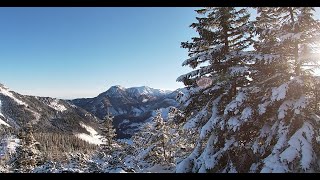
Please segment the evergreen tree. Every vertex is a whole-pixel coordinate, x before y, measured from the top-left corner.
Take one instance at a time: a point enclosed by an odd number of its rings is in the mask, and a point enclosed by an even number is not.
[[[8,139],[10,135],[9,133],[8,135],[7,127],[5,127],[0,124],[0,173],[4,173],[9,172],[10,164],[10,162],[9,164],[11,158],[9,152],[7,152],[6,148]]]
[[[164,166],[171,169],[175,167],[175,163],[181,158],[185,156],[185,151],[189,146],[191,142],[184,138],[188,136],[179,136],[181,135],[185,135],[181,129],[176,117],[180,112],[177,108],[171,107],[169,109],[169,113],[165,115],[165,120],[163,117],[163,109],[157,110],[152,122],[146,124],[138,133],[133,136],[133,146],[135,150],[133,154],[134,158],[133,160],[136,167],[137,171],[146,169],[151,167],[157,164]]]
[[[234,99],[239,99],[238,92],[239,88],[247,86],[251,81],[248,77],[251,60],[244,51],[252,44],[252,23],[249,22],[249,15],[246,8],[222,7],[213,8],[209,7],[196,11],[203,17],[197,17],[198,22],[191,25],[199,33],[199,37],[193,37],[191,43],[187,42],[182,43],[182,47],[188,49],[190,58],[185,61],[182,65],[188,65],[193,69],[198,68],[198,69],[179,77],[176,81],[183,81],[189,90],[181,95],[178,99],[183,103],[186,120],[184,128],[194,130],[193,138],[197,139],[195,146],[194,151],[177,166],[177,172],[206,172],[207,169],[212,169],[215,165],[215,160],[214,153],[221,150],[218,144],[215,149],[213,146],[217,141],[222,146],[227,142],[231,142],[233,139],[227,139],[224,129],[225,123],[223,119],[224,113],[224,108]],[[201,81],[205,80],[205,84]]]
[[[138,161],[139,160],[146,161],[152,165],[157,164],[161,164],[167,160],[166,147],[166,143],[168,136],[168,132],[166,132],[167,128],[165,127],[165,123],[161,115],[161,111],[159,110],[158,109],[156,115],[153,119],[152,123],[150,123],[146,124],[138,134],[133,137],[134,145],[136,149],[136,153]]]
[[[167,148],[169,153],[170,163],[174,163],[175,165],[188,156],[188,153],[190,153],[194,147],[196,138],[195,140],[193,137],[193,131],[189,129],[184,129],[183,127],[183,123],[181,123],[181,119],[185,117],[183,117],[183,112],[178,109],[174,107],[170,107],[168,115],[168,118],[166,122],[166,127],[167,125],[169,129],[168,132],[169,140],[167,144]]]
[[[100,129],[102,133],[102,142],[104,142],[100,145],[101,147],[101,149],[104,153],[109,154],[113,151],[115,145],[115,141],[114,139],[116,136],[116,131],[113,126],[113,118],[115,118],[108,113],[103,119],[102,123],[101,124],[102,127]]]
[[[250,169],[253,172],[311,172],[319,170],[319,165],[317,164],[319,153],[318,154],[319,145],[316,141],[319,125],[317,118],[317,101],[315,89],[317,89],[317,77],[315,77],[312,70],[317,67],[317,58],[312,50],[319,39],[319,21],[313,19],[314,8],[306,7],[283,7],[279,8],[258,8],[258,16],[256,22],[258,36],[259,40],[255,44],[255,63],[252,67],[252,72],[253,82],[250,88],[246,89],[248,96],[242,105],[250,105],[258,108],[252,108],[252,116],[246,123],[246,127],[255,127],[252,134],[246,136],[251,140],[246,145],[251,148],[255,158]]]
[[[116,135],[116,131],[113,126],[113,118],[115,118],[108,113],[103,119],[102,124],[101,133],[102,131],[102,138],[101,138],[103,143],[99,146],[101,146],[101,151],[99,156],[106,162],[108,163],[108,167],[107,168],[99,169],[103,171],[101,172],[107,172],[111,170],[109,169],[115,169],[124,167],[123,160],[125,157],[125,150],[123,144],[118,143],[115,139]]]
[[[15,162],[15,170],[19,172],[32,172],[33,168],[34,168],[42,163],[43,159],[42,160],[42,155],[40,151],[40,144],[34,139],[33,134],[33,129],[31,123],[27,123],[24,128],[22,128],[20,134],[19,132],[19,137],[21,140],[21,145],[18,149],[17,152],[17,156]]]
[[[258,16],[255,23],[255,29],[259,39],[254,45],[254,51],[240,52],[238,53],[250,62],[246,65],[249,83],[237,87],[237,91],[227,103],[221,104],[222,97],[212,93],[208,98],[216,99],[210,102],[211,109],[205,109],[201,112],[194,111],[192,115],[187,115],[187,126],[198,127],[195,133],[200,135],[196,147],[192,153],[177,166],[177,172],[310,172],[319,171],[318,159],[319,139],[319,118],[315,112],[317,112],[317,99],[314,92],[317,80],[311,71],[316,61],[312,51],[315,41],[319,36],[319,22],[312,18],[313,8],[302,8],[284,7],[282,8],[258,8]],[[187,99],[198,98],[195,94],[187,92]],[[192,107],[190,99],[187,105]]]

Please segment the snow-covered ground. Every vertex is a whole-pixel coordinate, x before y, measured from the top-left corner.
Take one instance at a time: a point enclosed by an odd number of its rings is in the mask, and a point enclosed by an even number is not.
[[[128,173],[121,168],[116,168],[118,169],[113,169],[110,171],[108,172],[111,173]]]
[[[82,133],[80,133],[76,134],[77,137],[92,144],[94,144],[99,145],[104,143],[101,140],[102,136],[95,130],[91,127],[84,124],[85,123],[80,122],[80,125],[87,130],[90,134]]]
[[[16,152],[16,148],[18,147],[20,143],[20,139],[15,138],[11,136],[11,138],[10,136],[7,140],[7,144],[6,142],[7,146],[7,149],[9,154],[14,154]]]
[[[58,111],[62,112],[66,110],[67,110],[67,108],[61,104],[59,104],[58,99],[56,99],[49,104],[48,105],[54,109]]]
[[[9,138],[5,138],[0,141],[0,157],[3,156],[8,153],[10,155],[14,154],[16,152],[16,148],[19,146],[20,140],[12,136],[7,137]]]

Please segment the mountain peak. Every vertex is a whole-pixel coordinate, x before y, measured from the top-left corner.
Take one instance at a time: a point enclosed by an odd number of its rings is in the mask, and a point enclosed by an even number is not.
[[[151,88],[147,86],[142,86],[138,87],[132,87],[127,89],[126,91],[131,94],[132,94],[137,97],[141,95],[150,95],[159,96],[164,95],[169,93],[169,91],[157,89]]]
[[[127,88],[125,88],[120,85],[113,85],[115,86],[111,86],[109,89],[109,90],[112,89],[118,89],[125,90]]]
[[[114,96],[117,96],[118,94],[122,94],[122,92],[123,92],[127,89],[119,85],[114,85],[116,86],[112,86],[104,93],[103,94]]]

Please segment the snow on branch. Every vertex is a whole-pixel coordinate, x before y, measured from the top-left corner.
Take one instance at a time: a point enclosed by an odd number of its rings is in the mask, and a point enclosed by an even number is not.
[[[280,154],[280,158],[282,162],[287,163],[287,164],[293,162],[296,158],[300,159],[300,164],[303,170],[307,170],[310,169],[312,163],[315,156],[315,152],[313,151],[312,144],[312,138],[314,133],[312,125],[308,122],[304,122],[303,126],[297,131],[293,134],[288,142],[289,146]]]
[[[274,88],[272,89],[272,93],[271,100],[274,101],[278,101],[285,98],[286,97],[286,93],[288,89],[289,85],[289,83],[287,82],[283,84],[276,88]]]
[[[229,70],[231,76],[234,76],[240,74],[242,75],[249,70],[249,67],[234,66],[232,67],[230,67]]]
[[[186,79],[200,75],[202,76],[203,75],[210,73],[210,71],[212,68],[212,66],[210,65],[208,66],[199,67],[201,68],[196,70],[195,70],[189,73],[182,75],[179,77],[178,77],[176,81],[178,82],[182,82]]]
[[[234,114],[236,114],[240,111],[236,108],[240,107],[247,98],[246,94],[243,92],[239,92],[235,99],[229,103],[226,107],[224,111],[224,114],[227,115],[228,113],[229,112],[235,111],[234,112]]]
[[[190,64],[194,62],[194,61],[198,61],[198,63],[204,62],[211,59],[212,57],[211,55],[215,53],[219,53],[223,47],[224,46],[214,46],[207,50],[202,52],[197,53],[197,54],[190,58],[185,60],[182,64],[182,66],[185,66]]]
[[[200,137],[200,139],[204,139],[211,131],[212,133],[212,131],[214,127],[220,119],[220,116],[218,115],[218,111],[217,107],[220,102],[222,96],[220,96],[212,102],[212,109],[211,116],[207,123],[201,128]]]

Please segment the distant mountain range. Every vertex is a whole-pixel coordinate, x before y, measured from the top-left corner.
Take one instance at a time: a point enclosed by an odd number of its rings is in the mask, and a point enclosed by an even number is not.
[[[88,141],[91,141],[97,144],[100,141],[97,139],[98,134],[93,134],[93,131],[99,133],[99,122],[108,112],[114,116],[114,125],[117,130],[118,138],[130,138],[134,133],[138,131],[142,124],[151,120],[157,109],[162,109],[165,115],[169,107],[173,106],[176,107],[179,105],[175,99],[179,90],[173,91],[168,91],[150,88],[145,86],[139,87],[126,88],[119,86],[113,86],[106,91],[93,98],[85,98],[70,100],[65,100],[47,97],[42,97],[22,95],[13,91],[1,84],[0,85],[0,128],[5,127],[14,129],[18,129],[26,123],[31,121],[36,132],[52,132],[63,133],[77,136]]]
[[[105,116],[108,112],[114,116],[115,116],[114,122],[117,132],[119,138],[127,138],[132,136],[132,134],[139,130],[140,125],[150,120],[155,110],[163,108],[163,109],[168,108],[171,106],[177,107],[179,105],[176,98],[178,91],[170,91],[155,89],[146,86],[126,88],[116,85],[118,86],[113,86],[105,92],[104,92],[93,98],[89,98],[75,99],[70,102],[90,112],[101,119]]]

